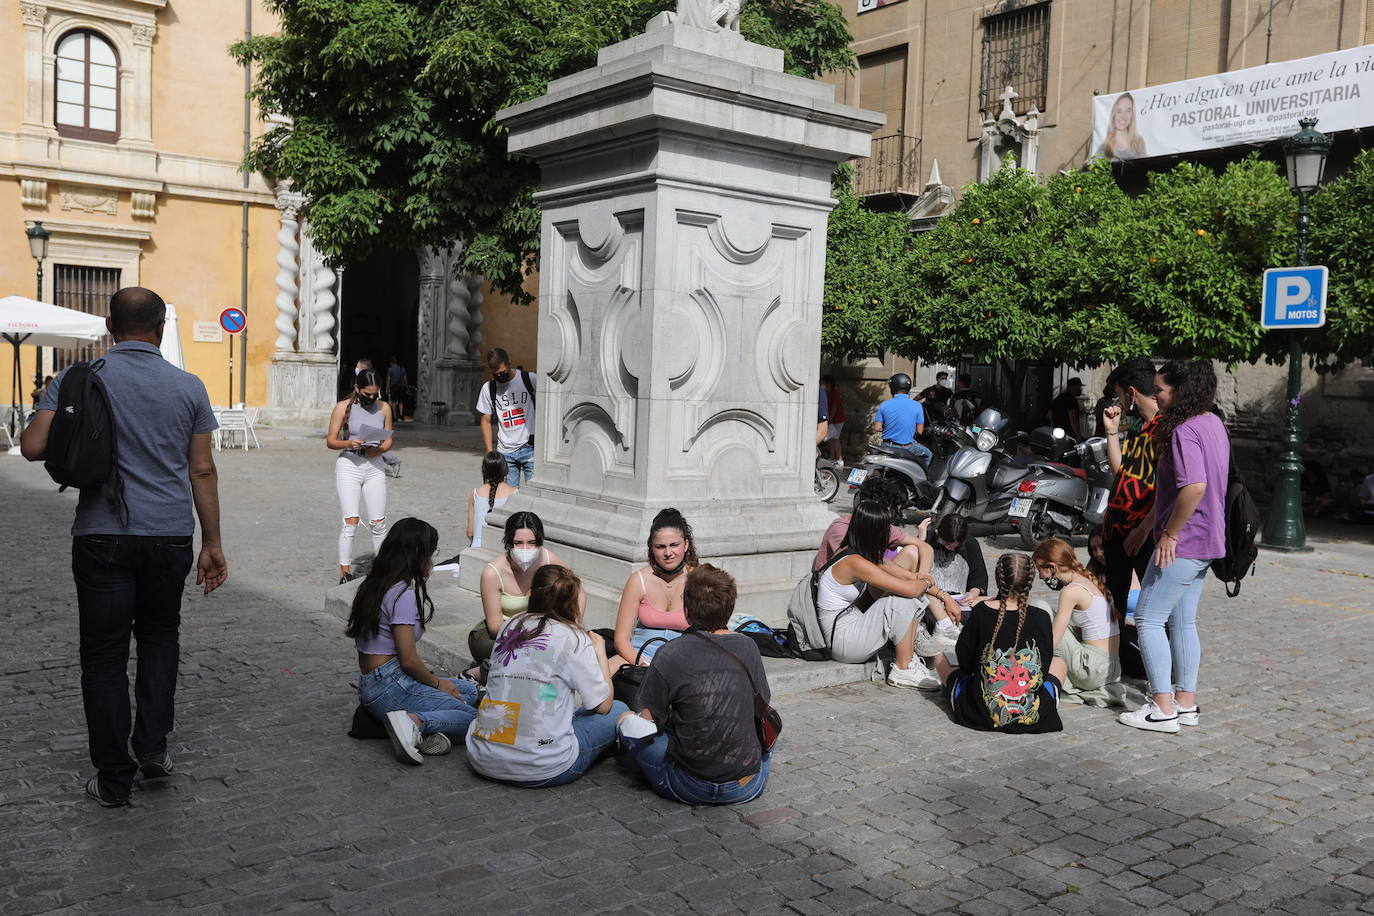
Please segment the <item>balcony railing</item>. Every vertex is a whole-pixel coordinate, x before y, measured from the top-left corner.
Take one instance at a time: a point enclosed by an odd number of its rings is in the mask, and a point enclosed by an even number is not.
[[[920,164],[920,152],[921,138],[898,133],[871,139],[871,152],[869,158],[855,160],[855,187],[857,195],[861,197],[889,194],[919,194],[921,189]]]

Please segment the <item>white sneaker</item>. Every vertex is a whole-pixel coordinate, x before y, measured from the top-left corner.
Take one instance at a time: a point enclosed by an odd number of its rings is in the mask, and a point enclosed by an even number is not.
[[[421,738],[419,730],[405,711],[392,711],[387,714],[383,722],[386,731],[391,741],[397,759],[404,763],[419,765],[424,762],[419,749]]]
[[[623,737],[643,739],[651,737],[657,734],[658,730],[656,724],[645,719],[637,713],[623,718],[618,724],[618,731]]]
[[[446,735],[440,732],[434,732],[422,737],[418,745],[418,749],[421,754],[428,756],[439,756],[446,755],[450,752],[452,744],[451,739]]]
[[[1176,711],[1178,715],[1180,725],[1187,726],[1199,726],[1200,707],[1196,705],[1190,709],[1185,709],[1176,705]]]
[[[940,682],[938,676],[931,672],[919,658],[914,658],[910,668],[902,668],[894,663],[887,675],[887,682],[890,686],[904,688],[913,688],[923,690],[939,690]]]
[[[931,658],[943,652],[954,650],[962,628],[956,624],[946,628],[941,628],[937,625],[933,633],[928,631],[923,624],[918,624],[915,647],[916,654],[922,658]]]
[[[1118,714],[1118,721],[1122,724],[1139,729],[1172,734],[1177,734],[1180,730],[1180,717],[1178,713],[1166,716],[1160,711],[1152,699],[1148,699],[1139,709]]]

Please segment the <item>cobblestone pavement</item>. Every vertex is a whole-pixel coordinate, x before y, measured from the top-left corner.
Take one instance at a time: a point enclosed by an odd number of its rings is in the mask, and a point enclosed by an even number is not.
[[[0,457],[0,489],[5,509],[3,603],[9,628],[3,730],[7,776],[0,790],[0,912],[473,912],[928,913],[1324,913],[1374,909],[1374,713],[1367,685],[1374,673],[1369,545],[1334,543],[1299,558],[1269,556],[1241,599],[1226,601],[1211,582],[1203,610],[1203,724],[1176,737],[1136,733],[1102,710],[1065,709],[1063,735],[1013,737],[970,733],[951,725],[938,702],[919,693],[861,684],[780,698],[786,725],[768,792],[738,809],[687,808],[658,800],[610,761],[570,787],[524,791],[480,782],[458,751],[414,769],[396,764],[386,743],[345,737],[356,670],[337,621],[320,612],[338,523],[329,456],[319,443],[275,434],[264,451],[220,455],[230,581],[211,597],[186,596],[174,778],[135,791],[133,809],[102,810],[81,795],[88,766],[79,694],[74,597],[67,552],[72,495],[57,495],[39,467]],[[411,448],[391,493],[390,519],[414,512],[440,524],[443,549],[461,543],[460,497],[474,475],[474,457],[441,448]]]

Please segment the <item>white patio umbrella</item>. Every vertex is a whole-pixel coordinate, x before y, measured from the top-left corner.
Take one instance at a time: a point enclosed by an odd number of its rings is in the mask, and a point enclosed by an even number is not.
[[[0,297],[0,336],[13,346],[13,372],[12,403],[17,411],[21,404],[22,375],[19,346],[24,345],[60,347],[70,347],[97,341],[107,334],[104,318],[18,296]],[[17,425],[16,418],[11,416],[11,433]]]
[[[180,369],[184,369],[184,358],[183,349],[179,334],[178,319],[176,308],[172,303],[166,303],[166,323],[160,348],[163,356],[170,363]]]

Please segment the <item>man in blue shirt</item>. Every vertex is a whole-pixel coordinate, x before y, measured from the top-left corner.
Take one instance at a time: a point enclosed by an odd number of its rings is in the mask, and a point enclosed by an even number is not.
[[[875,416],[873,430],[881,435],[884,444],[897,445],[909,449],[919,457],[923,465],[928,466],[932,455],[929,449],[914,440],[924,431],[925,415],[921,404],[910,397],[912,382],[910,376],[905,373],[897,373],[889,379],[891,398],[881,404]]]

